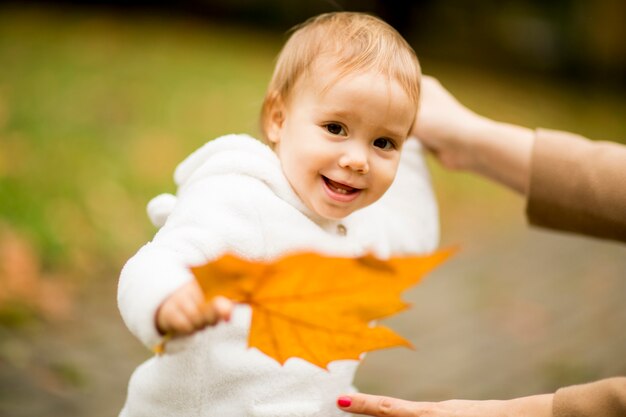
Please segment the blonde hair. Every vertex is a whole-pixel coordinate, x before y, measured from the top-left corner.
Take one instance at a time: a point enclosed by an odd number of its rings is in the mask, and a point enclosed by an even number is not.
[[[267,136],[271,110],[277,100],[288,101],[298,80],[305,74],[309,74],[316,59],[331,57],[338,70],[337,80],[354,71],[376,70],[390,78],[396,80],[415,104],[417,110],[419,99],[421,71],[415,52],[402,36],[392,27],[378,18],[367,14],[354,12],[336,12],[318,15],[293,28],[291,35],[279,54],[273,75],[266,93],[261,112],[261,128],[265,141],[269,142]]]

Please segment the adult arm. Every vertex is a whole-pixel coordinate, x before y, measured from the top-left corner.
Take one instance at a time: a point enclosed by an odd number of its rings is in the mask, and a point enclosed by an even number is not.
[[[574,134],[550,130],[538,129],[535,137],[530,170],[526,213],[531,224],[543,227],[626,242],[626,146],[610,142],[591,141]]]
[[[424,76],[421,108],[414,132],[422,142],[440,161],[447,168],[470,171],[489,178],[527,196],[527,215],[530,223],[539,226],[604,238],[626,241],[626,146],[615,143],[591,141],[574,134],[542,129],[533,130],[512,124],[498,122],[476,114],[462,105],[434,78]]]
[[[559,389],[554,396],[553,405],[553,417],[621,417],[626,416],[626,377],[614,377],[586,384],[572,386]]]
[[[393,398],[363,394],[354,394],[338,398],[338,404],[342,410],[355,414],[384,417],[417,417],[421,416],[436,417],[588,417],[622,417],[626,415],[626,377],[614,377],[587,384],[562,388],[554,394],[536,395],[508,400],[488,400],[484,401],[454,400],[438,402],[412,402]]]
[[[424,76],[422,83],[421,105],[413,133],[432,154],[448,169],[469,171],[489,178],[522,194],[527,192],[531,157],[534,138],[534,134],[531,129],[511,124],[498,122],[479,115],[464,106],[441,85],[435,78]]]
[[[342,410],[355,414],[382,417],[514,417],[552,417],[552,408],[553,394],[536,395],[508,400],[485,400],[481,401],[461,400],[450,400],[438,402],[412,402],[389,397],[371,395],[358,393],[349,396],[339,397],[338,404]]]

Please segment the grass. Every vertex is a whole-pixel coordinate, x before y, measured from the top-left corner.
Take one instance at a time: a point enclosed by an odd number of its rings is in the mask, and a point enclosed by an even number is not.
[[[152,232],[143,215],[144,204],[155,193],[172,189],[171,174],[175,166],[185,155],[208,139],[231,132],[256,132],[257,113],[278,44],[277,37],[232,28],[201,24],[194,21],[170,21],[166,18],[152,17],[136,20],[114,16],[85,14],[78,12],[13,9],[0,13],[0,140],[2,144],[0,163],[0,220],[25,233],[33,241],[47,268],[73,268],[80,258],[89,257],[89,263],[118,260]]]

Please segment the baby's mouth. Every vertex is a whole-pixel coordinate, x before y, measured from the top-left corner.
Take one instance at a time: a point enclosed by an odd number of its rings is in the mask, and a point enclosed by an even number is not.
[[[360,189],[343,184],[332,180],[322,175],[322,177],[327,186],[334,192],[338,194],[346,195],[353,194],[361,190]]]

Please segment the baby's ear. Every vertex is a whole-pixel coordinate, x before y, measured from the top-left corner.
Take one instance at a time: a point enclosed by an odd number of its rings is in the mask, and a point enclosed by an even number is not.
[[[279,94],[275,93],[270,102],[268,112],[266,123],[267,123],[266,129],[268,140],[275,145],[280,142],[281,131],[284,121],[286,108],[284,102]]]

